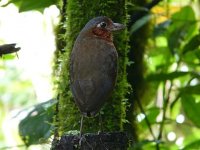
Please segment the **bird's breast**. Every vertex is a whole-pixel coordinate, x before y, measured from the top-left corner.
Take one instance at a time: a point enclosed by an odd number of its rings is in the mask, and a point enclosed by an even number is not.
[[[96,36],[98,38],[100,38],[106,41],[111,42],[113,41],[112,34],[106,30],[98,28],[94,28],[92,31],[95,37]]]
[[[72,51],[70,67],[71,84],[73,95],[75,96],[75,100],[82,113],[85,112],[96,113],[101,107],[112,90],[114,86],[116,80],[117,72],[117,53],[115,48],[112,42],[105,41],[104,39],[92,37],[81,37],[76,40],[75,45]]]

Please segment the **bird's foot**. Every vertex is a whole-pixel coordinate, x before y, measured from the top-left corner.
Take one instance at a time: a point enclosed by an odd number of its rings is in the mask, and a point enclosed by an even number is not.
[[[84,135],[80,135],[79,140],[79,145],[81,148],[81,143],[86,141],[86,139]]]
[[[102,130],[100,130],[96,133],[99,135],[103,134],[105,132]]]
[[[84,143],[86,143],[91,150],[93,150],[93,148],[91,144],[87,141],[85,135],[80,135],[79,140],[79,146],[81,149],[81,144]]]

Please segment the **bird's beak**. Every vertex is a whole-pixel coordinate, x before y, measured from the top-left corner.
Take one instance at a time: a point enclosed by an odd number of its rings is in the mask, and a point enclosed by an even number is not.
[[[111,31],[116,31],[120,30],[125,29],[126,26],[122,24],[118,23],[113,23],[113,25],[111,29]]]

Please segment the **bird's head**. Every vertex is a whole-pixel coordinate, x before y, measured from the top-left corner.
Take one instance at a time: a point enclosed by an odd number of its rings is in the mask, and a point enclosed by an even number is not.
[[[125,27],[125,26],[119,23],[114,23],[110,18],[103,16],[99,16],[101,17],[97,17],[90,20],[85,26],[82,30],[81,33],[84,33],[88,35],[88,34],[94,36],[98,38],[104,39],[108,41],[112,41],[112,32],[124,29]]]

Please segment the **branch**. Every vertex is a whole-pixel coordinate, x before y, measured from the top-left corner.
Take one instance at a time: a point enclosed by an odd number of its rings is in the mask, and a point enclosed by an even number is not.
[[[154,140],[155,142],[156,140],[156,138],[151,127],[151,125],[149,119],[148,119],[146,114],[140,101],[138,97],[136,97],[136,102],[137,102],[139,107],[141,111],[145,116],[145,118],[144,118],[150,132]]]
[[[163,131],[165,123],[166,117],[167,108],[169,104],[170,95],[172,90],[173,84],[173,80],[170,80],[170,88],[169,86],[167,94],[165,93],[166,89],[165,86],[166,88],[166,81],[163,88],[163,104],[164,102],[163,107],[163,111],[162,120],[161,122],[158,136],[157,141],[160,141],[162,138]],[[176,71],[178,71],[179,67],[181,63],[181,59],[180,58],[177,62],[177,66],[175,70]],[[159,144],[161,143],[156,143],[156,146],[157,150],[159,150]]]
[[[179,91],[179,92],[173,101],[170,106],[170,109],[172,109],[177,101],[178,101],[181,96],[182,93]],[[185,87],[189,86],[192,80],[196,78],[194,77],[190,79],[187,83]]]
[[[22,48],[18,47],[14,47],[16,46],[16,43],[12,43],[14,44],[8,44],[0,45],[0,57],[5,54],[9,54],[12,53],[17,52]]]
[[[51,150],[117,150],[126,150],[128,147],[129,140],[125,132],[105,132],[103,133],[89,133],[82,135],[81,139],[79,135],[63,135],[60,140],[55,144],[57,145],[52,145],[52,146]]]
[[[160,127],[158,138],[157,140],[160,141],[161,140],[163,131],[164,125],[166,118],[167,107],[168,107],[170,96],[172,90],[173,84],[171,80],[170,82],[170,86],[168,90],[167,97],[162,99],[164,100],[163,108],[163,112],[162,121]],[[166,81],[164,85],[165,87],[166,85]],[[163,91],[165,91],[165,88],[163,88]],[[165,95],[164,92],[163,95]]]

